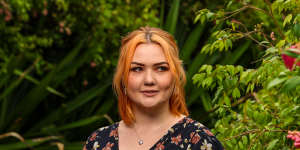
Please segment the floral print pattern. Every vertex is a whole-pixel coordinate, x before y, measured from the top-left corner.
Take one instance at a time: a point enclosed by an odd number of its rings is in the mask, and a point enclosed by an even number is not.
[[[191,143],[194,144],[198,143],[200,139],[200,137],[198,133],[192,132],[190,135],[191,139]]]
[[[171,143],[173,143],[177,145],[178,145],[178,143],[182,141],[181,136],[181,134],[180,134],[176,137],[171,137]]]
[[[185,117],[179,121],[169,129],[167,134],[165,135],[150,148],[150,150],[224,150],[221,144],[216,138],[210,130],[200,123],[194,120],[189,117]],[[118,134],[118,130],[119,122],[118,122],[110,126],[103,127],[93,132],[84,145],[83,150],[118,150],[118,141],[119,139]]]

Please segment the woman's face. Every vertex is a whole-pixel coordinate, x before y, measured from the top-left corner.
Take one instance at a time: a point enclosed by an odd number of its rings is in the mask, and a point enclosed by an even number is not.
[[[169,66],[162,49],[158,44],[150,43],[145,44],[139,44],[136,49],[131,63],[128,81],[127,93],[129,97],[129,99],[133,101],[136,105],[144,107],[149,108],[157,106],[168,103],[174,87],[173,78]]]

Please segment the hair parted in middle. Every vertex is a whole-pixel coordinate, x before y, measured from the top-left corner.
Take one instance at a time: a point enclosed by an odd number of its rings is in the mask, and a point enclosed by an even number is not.
[[[189,115],[186,105],[185,98],[184,90],[184,86],[186,82],[186,78],[184,70],[182,64],[182,62],[179,58],[179,51],[176,43],[172,35],[167,32],[162,30],[158,28],[151,27],[145,26],[147,27],[142,27],[130,33],[122,39],[119,58],[116,70],[113,81],[113,87],[118,97],[118,105],[120,117],[121,117],[125,124],[130,125],[135,121],[135,117],[132,110],[133,102],[130,100],[125,91],[128,83],[128,79],[130,68],[131,62],[133,58],[135,51],[136,47],[140,44],[149,43],[153,43],[157,44],[162,47],[162,49],[167,61],[169,64],[170,70],[175,81],[175,87],[169,101],[170,111],[173,114],[177,116],[181,114]]]

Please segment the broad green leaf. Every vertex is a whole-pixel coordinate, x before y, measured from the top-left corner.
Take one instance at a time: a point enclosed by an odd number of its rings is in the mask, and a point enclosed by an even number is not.
[[[193,83],[195,84],[199,82],[203,81],[204,77],[205,79],[206,74],[205,73],[201,73],[199,74],[195,74],[192,79],[193,79]]]
[[[175,35],[177,21],[179,12],[180,0],[174,0],[171,6],[171,8],[168,14],[167,19],[165,24],[165,28],[167,31],[173,35]]]
[[[300,58],[300,55],[291,51],[287,50],[282,53],[285,54],[294,58]]]
[[[248,140],[247,136],[242,136],[242,140],[244,145],[248,145]]]
[[[278,85],[287,80],[287,78],[276,78],[274,79],[270,82],[269,83],[267,86],[267,89],[270,89],[275,86]]]
[[[274,149],[279,140],[280,139],[275,139],[270,142],[268,144],[267,150],[271,150]]]
[[[239,98],[241,96],[240,91],[238,88],[235,88],[232,93],[233,98]]]
[[[300,85],[300,76],[297,76],[293,77],[287,80],[284,84],[282,90],[286,92],[293,92],[290,90],[293,90],[298,86]]]
[[[231,106],[231,102],[230,98],[225,94],[227,93],[222,94],[225,95],[223,97],[224,101],[227,106]]]
[[[293,33],[298,37],[300,37],[300,23],[298,23],[294,25],[293,29]]]
[[[52,141],[56,141],[60,139],[60,137],[52,136],[48,136],[50,137],[41,137],[37,139],[29,139],[25,140],[25,142],[8,143],[6,144],[0,144],[0,149],[3,150],[15,150],[24,149],[37,146],[46,142]]]
[[[85,126],[92,123],[104,118],[104,116],[94,116],[92,117],[91,117],[84,119],[74,122],[67,124],[57,128],[58,131],[67,130],[80,127]]]
[[[212,73],[211,72],[213,68],[211,65],[208,65],[206,71],[206,72],[208,75]]]
[[[20,70],[16,69],[14,72],[15,74],[20,76],[24,76],[24,78],[28,80],[37,85],[41,83],[38,81],[38,80],[27,74],[23,74],[25,73]],[[66,98],[66,96],[60,92],[51,87],[47,86],[46,88],[49,92],[64,98]]]
[[[205,110],[206,111],[208,111],[212,109],[211,99],[210,98],[209,94],[202,89],[200,89],[199,91],[198,89],[200,97]]]
[[[247,42],[241,44],[239,47],[235,48],[235,49],[232,53],[228,52],[225,54],[227,54],[225,58],[219,63],[222,64],[229,64],[227,65],[235,64],[247,50],[251,44],[251,41],[247,41]]]
[[[204,80],[202,83],[202,87],[210,86],[212,84],[213,80],[213,78],[211,77],[209,77],[205,79]]]
[[[217,93],[216,91],[213,101],[212,99],[212,103],[216,103],[216,100],[218,100],[220,96],[224,89],[223,86],[222,86],[218,87]]]
[[[242,142],[240,140],[238,143],[240,149],[244,149],[244,146]]]
[[[278,53],[278,49],[274,47],[271,47],[266,50],[266,55],[269,54],[273,54]]]
[[[286,41],[287,40],[280,40],[276,45],[277,48],[281,48],[285,45]]]
[[[165,7],[165,1],[161,1],[161,4],[160,9],[161,7],[160,12],[160,28],[163,28],[164,21]]]
[[[285,17],[283,24],[283,26],[284,28],[286,24],[289,23],[290,23],[290,22],[292,18],[292,14],[289,14],[289,15]]]
[[[195,49],[197,46],[201,36],[205,27],[205,24],[201,24],[199,23],[195,29],[190,33],[185,43],[184,44],[183,48],[181,50],[182,57],[183,61],[187,63],[191,62],[191,55],[195,50]]]
[[[102,83],[87,91],[79,95],[73,100],[50,113],[49,114],[49,115],[44,118],[39,122],[35,124],[35,126],[30,129],[29,132],[31,132],[37,130],[43,126],[48,125],[46,124],[52,123],[59,119],[61,118],[59,117],[65,116],[70,113],[77,109],[78,109],[83,105],[87,103],[92,100],[96,96],[104,94],[105,91],[109,85],[111,85],[109,81],[109,84],[107,83],[103,85]]]
[[[200,67],[205,61],[206,55],[205,55],[200,52],[198,52],[197,56],[193,59],[192,64],[189,65],[188,69],[186,75],[187,73],[187,80],[191,79],[192,75],[194,75]],[[187,84],[188,87],[191,84]]]

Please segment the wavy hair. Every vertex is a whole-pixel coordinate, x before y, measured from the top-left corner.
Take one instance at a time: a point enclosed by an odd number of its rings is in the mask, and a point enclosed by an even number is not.
[[[184,70],[182,64],[182,62],[179,58],[179,51],[176,43],[172,35],[169,34],[169,33],[158,28],[151,27],[142,27],[130,33],[122,39],[119,58],[115,74],[114,73],[113,86],[114,90],[118,98],[118,105],[119,113],[121,118],[127,125],[131,125],[135,120],[135,116],[132,109],[133,104],[129,99],[124,90],[127,86],[130,67],[136,47],[140,44],[145,43],[154,43],[160,45],[162,48],[167,61],[169,64],[171,73],[175,80],[175,87],[169,101],[170,111],[173,114],[177,116],[181,114],[189,115],[186,105],[185,101],[184,86],[186,82],[186,78]]]

